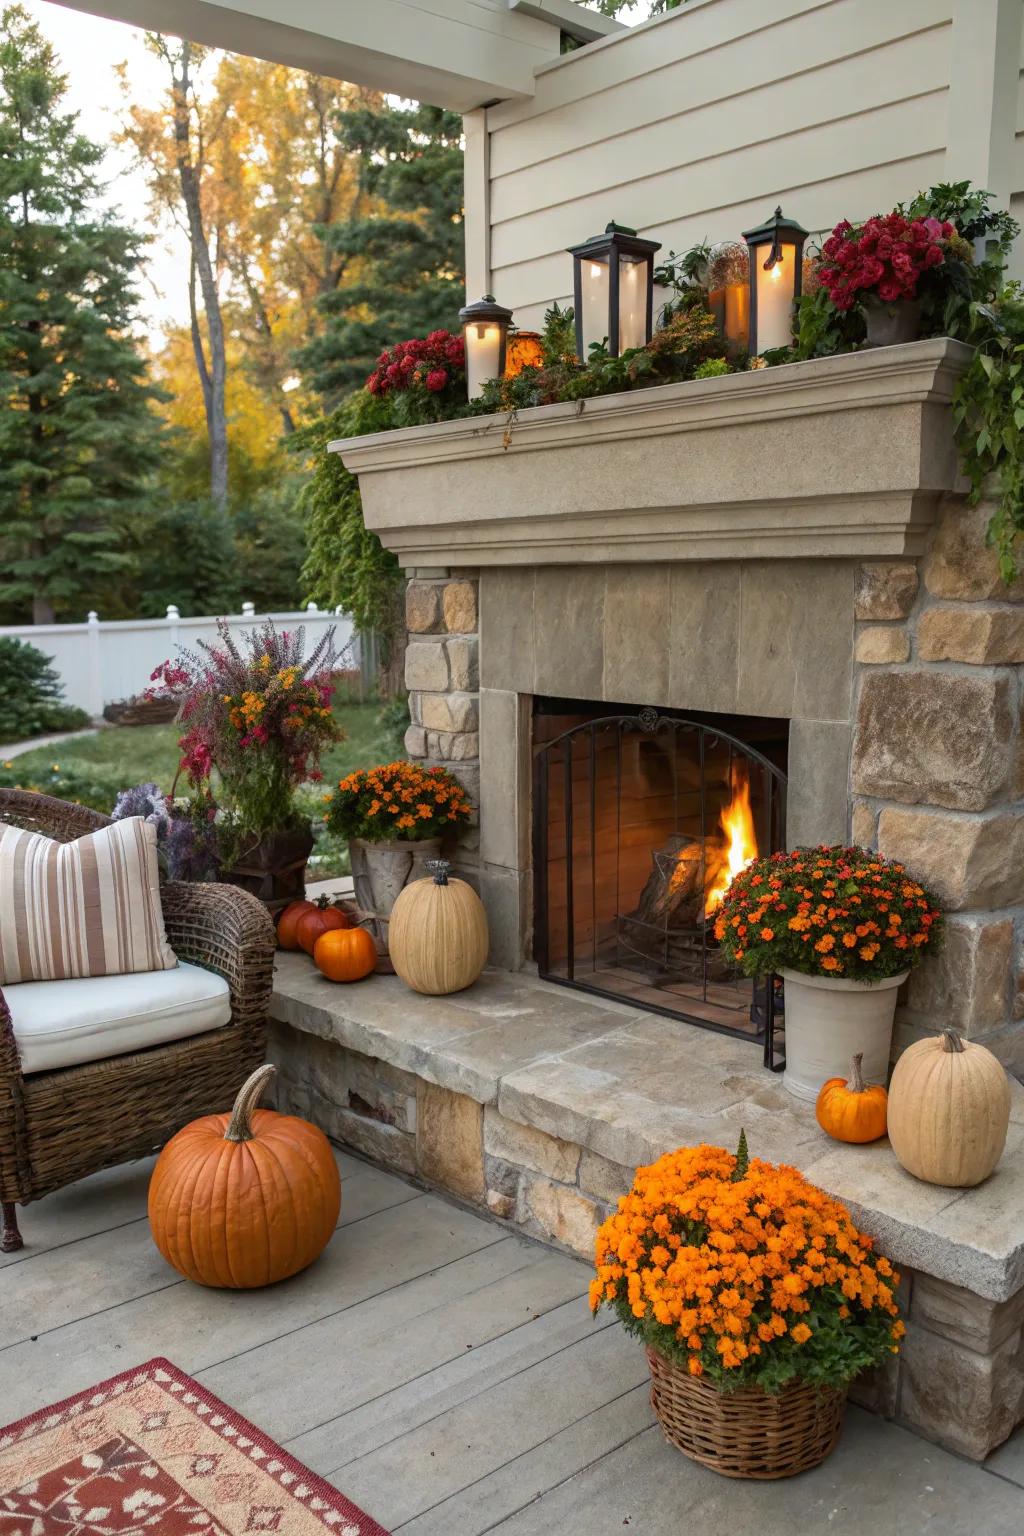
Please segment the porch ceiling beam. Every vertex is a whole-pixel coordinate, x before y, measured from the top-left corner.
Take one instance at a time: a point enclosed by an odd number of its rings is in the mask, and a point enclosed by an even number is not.
[[[559,57],[560,23],[510,8],[505,0],[309,0],[191,0],[57,0],[69,8],[89,12],[149,30],[159,30],[200,43],[277,62],[462,112],[499,100],[534,95],[534,68]]]

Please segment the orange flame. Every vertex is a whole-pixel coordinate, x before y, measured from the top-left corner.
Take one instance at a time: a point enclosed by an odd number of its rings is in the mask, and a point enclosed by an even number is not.
[[[744,772],[738,775],[731,802],[721,815],[720,822],[725,840],[722,862],[719,866],[707,894],[705,905],[705,916],[709,916],[721,903],[732,880],[759,855],[751,809],[749,783]]]

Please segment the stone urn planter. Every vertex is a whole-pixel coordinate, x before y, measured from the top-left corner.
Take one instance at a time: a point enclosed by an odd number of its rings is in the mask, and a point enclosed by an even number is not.
[[[862,1071],[865,1082],[885,1084],[888,1079],[896,993],[909,971],[874,982],[805,975],[784,968],[781,972],[785,986],[785,1088],[794,1096],[813,1103],[827,1078],[846,1076],[852,1056],[862,1054]]]
[[[220,869],[220,882],[237,885],[255,895],[274,915],[290,902],[304,898],[307,862],[315,844],[311,825],[307,822],[301,825],[272,833],[244,848],[236,855],[233,863]]]
[[[918,338],[921,320],[921,307],[919,301],[905,299],[887,304],[872,293],[863,298],[862,307],[866,325],[866,346],[871,347],[881,347],[914,341]]]
[[[359,837],[348,841],[357,907],[364,913],[383,921],[389,917],[397,897],[409,882],[429,877],[427,862],[440,857],[441,839],[436,838],[413,841],[397,840],[369,841]],[[386,923],[381,932],[386,934]]]

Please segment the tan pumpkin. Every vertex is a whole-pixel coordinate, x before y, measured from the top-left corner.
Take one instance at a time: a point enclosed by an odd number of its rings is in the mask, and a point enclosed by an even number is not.
[[[871,1142],[885,1136],[887,1120],[887,1093],[883,1086],[865,1083],[862,1073],[862,1052],[852,1057],[852,1069],[850,1081],[838,1076],[827,1080],[820,1090],[816,1104],[816,1117],[819,1125],[833,1138],[842,1142],[860,1144]]]
[[[392,910],[389,926],[389,953],[396,972],[414,991],[434,995],[444,995],[465,989],[477,979],[487,959],[489,939],[486,915],[479,897],[466,882],[448,877],[448,861],[440,860],[428,862],[433,877],[408,884],[400,893]]]
[[[1005,1144],[1010,1112],[1010,1090],[1005,1070],[994,1055],[981,1045],[964,1040],[952,1029],[910,1045],[897,1062],[889,1085],[888,1130],[893,1152],[906,1170],[923,1181],[954,1188],[973,1187],[988,1177],[997,1165]]]
[[[209,1114],[187,1125],[168,1142],[158,1159],[149,1185],[148,1212],[153,1239],[166,1261],[187,1278],[205,1286],[244,1289],[261,1287],[292,1276],[316,1260],[336,1228],[341,1202],[340,1178],[329,1143],[321,1130],[302,1119],[254,1107],[276,1068],[268,1064],[255,1070],[240,1089],[231,1114]]]

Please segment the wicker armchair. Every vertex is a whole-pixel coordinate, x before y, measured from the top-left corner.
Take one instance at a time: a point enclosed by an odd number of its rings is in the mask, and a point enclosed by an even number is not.
[[[0,992],[0,1251],[10,1252],[22,1247],[14,1203],[27,1203],[100,1169],[153,1154],[182,1124],[199,1115],[228,1109],[244,1076],[263,1062],[275,940],[268,912],[254,897],[232,885],[166,882],[161,891],[168,940],[179,958],[220,974],[229,984],[231,1023],[208,1033],[138,1052],[53,1071],[22,1074],[9,1011]],[[0,789],[0,820],[67,842],[109,824],[108,816],[40,794]]]

